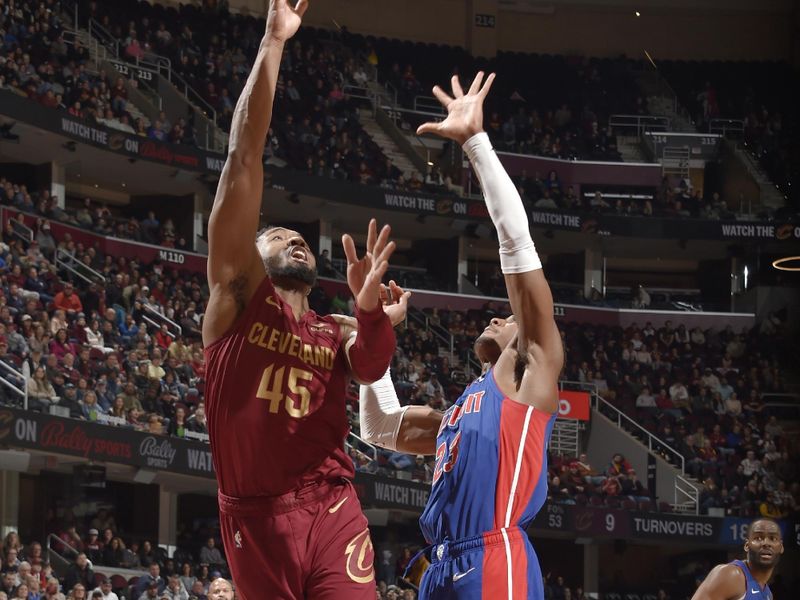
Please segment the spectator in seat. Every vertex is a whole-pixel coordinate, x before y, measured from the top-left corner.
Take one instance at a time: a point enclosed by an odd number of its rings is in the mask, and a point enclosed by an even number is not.
[[[107,577],[103,577],[100,582],[100,584],[92,593],[94,595],[99,593],[98,597],[102,600],[119,600],[117,594],[112,591],[112,586],[110,581]]]
[[[81,552],[78,555],[74,564],[70,565],[64,579],[64,584],[65,588],[72,590],[69,594],[73,595],[74,588],[79,585],[83,587],[84,597],[86,589],[90,587],[94,588],[94,573],[87,557],[85,553]]]
[[[209,537],[206,542],[206,545],[200,550],[199,557],[200,562],[211,566],[224,565],[225,563],[219,550],[215,545],[215,540],[213,537]]]
[[[166,588],[162,593],[161,598],[163,600],[188,600],[189,598],[188,592],[184,587],[177,575],[171,575],[169,578]]]
[[[203,404],[201,402],[195,411],[194,415],[188,419],[187,426],[189,430],[196,433],[200,433],[208,435],[207,423]]]
[[[192,565],[188,562],[184,562],[181,567],[181,571],[180,578],[181,582],[186,590],[192,592],[195,582],[197,582],[197,578],[193,575],[192,570]]]
[[[234,600],[234,592],[231,583],[225,579],[218,577],[211,582],[208,592],[208,600]]]
[[[84,544],[84,551],[90,561],[98,564],[102,561],[103,555],[103,545],[99,538],[99,531],[93,528],[88,530],[88,536]],[[91,406],[91,402],[87,404],[84,400],[84,407]],[[96,413],[94,418],[84,417],[90,420],[96,420]]]
[[[16,576],[15,572],[10,570],[6,570],[2,576],[2,583],[0,586],[0,591],[4,592],[9,597],[13,597],[15,591],[17,586],[16,580]]]
[[[43,595],[41,596],[42,600],[65,600],[65,596],[60,592],[60,585],[58,579],[54,577],[50,577],[47,581],[45,589]]]
[[[52,301],[55,308],[64,310],[67,315],[73,316],[83,311],[83,307],[80,298],[74,292],[73,283],[67,282],[64,286],[63,290],[57,293]]]
[[[120,537],[113,537],[109,543],[105,545],[103,552],[103,557],[102,564],[106,566],[118,568],[123,567],[125,563],[125,546]]]
[[[411,472],[413,481],[424,482],[430,482],[432,473],[429,465],[427,464],[423,455],[416,455],[415,462]]]
[[[136,585],[134,598],[155,598],[166,589],[166,584],[164,580],[160,575],[160,566],[155,562],[151,562],[148,568],[148,574],[140,578]],[[149,542],[145,541],[142,548],[143,552],[149,546]],[[152,590],[156,591],[151,595],[146,595]]]
[[[52,383],[45,377],[45,369],[42,367],[37,367],[33,373],[28,379],[28,396],[31,401],[30,408],[37,408],[41,410],[49,410],[50,406],[58,401],[58,397]]]

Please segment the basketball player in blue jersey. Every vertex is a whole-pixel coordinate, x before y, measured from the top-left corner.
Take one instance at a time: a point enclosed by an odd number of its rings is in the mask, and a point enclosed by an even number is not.
[[[506,319],[493,319],[475,343],[475,353],[485,366],[483,374],[468,387],[455,404],[442,415],[424,407],[400,407],[388,374],[377,383],[362,387],[360,400],[362,435],[377,444],[403,452],[436,453],[431,495],[419,523],[430,546],[432,563],[421,582],[419,600],[464,599],[542,600],[545,594],[538,560],[525,530],[545,502],[547,491],[546,446],[556,417],[558,400],[557,383],[564,357],[560,334],[554,321],[553,299],[527,226],[528,221],[519,194],[493,150],[483,126],[483,102],[495,77],[492,73],[483,84],[483,73],[479,73],[465,95],[456,76],[452,81],[452,97],[437,87],[432,91],[449,112],[444,122],[422,124],[417,133],[434,133],[461,143],[477,174],[499,239],[501,265],[514,315]]]
[[[758,518],[750,524],[744,546],[746,561],[737,560],[716,566],[696,591],[692,600],[773,600],[768,584],[784,550],[781,531],[777,523],[770,518]]]

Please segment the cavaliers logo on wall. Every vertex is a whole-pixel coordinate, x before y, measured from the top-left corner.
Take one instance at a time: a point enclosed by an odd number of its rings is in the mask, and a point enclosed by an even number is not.
[[[346,565],[347,573],[351,580],[357,583],[363,584],[368,583],[374,579],[373,561],[374,557],[373,547],[368,529],[365,529],[351,540],[347,546],[345,551],[347,559]]]

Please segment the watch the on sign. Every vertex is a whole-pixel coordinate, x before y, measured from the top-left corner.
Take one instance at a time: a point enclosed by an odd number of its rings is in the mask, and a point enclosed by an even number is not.
[[[475,14],[475,26],[478,27],[491,28],[495,28],[495,24],[496,18],[494,15],[486,14]]]

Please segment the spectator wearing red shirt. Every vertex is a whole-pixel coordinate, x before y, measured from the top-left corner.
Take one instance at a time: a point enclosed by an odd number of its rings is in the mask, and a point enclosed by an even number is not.
[[[83,309],[81,301],[77,294],[74,293],[74,289],[72,283],[68,282],[64,285],[64,289],[56,294],[53,303],[55,308],[64,310],[69,315],[75,315],[83,311]]]
[[[160,329],[154,336],[156,344],[160,347],[167,352],[173,340],[168,331],[167,325],[162,324]]]

